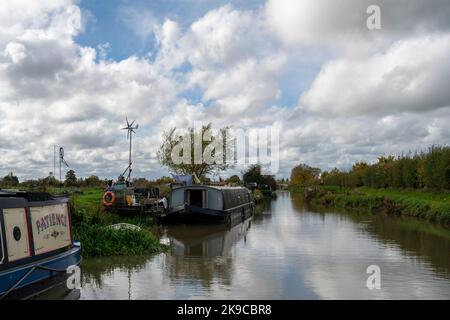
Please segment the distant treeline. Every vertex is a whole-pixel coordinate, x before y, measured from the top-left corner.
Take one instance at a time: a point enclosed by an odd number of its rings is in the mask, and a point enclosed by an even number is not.
[[[450,190],[450,147],[433,146],[426,152],[418,153],[411,155],[401,156],[395,157],[391,156],[378,158],[378,162],[371,165],[361,162],[354,164],[351,171],[345,172],[334,170],[330,172],[324,172],[321,177],[324,184],[348,187],[353,187],[366,186],[372,188],[408,188],[419,189],[424,188],[438,190]]]
[[[90,176],[86,178],[77,178],[74,171],[71,170],[67,173],[65,181],[58,181],[55,177],[51,176],[43,178],[19,181],[18,177],[11,173],[4,177],[0,179],[0,188],[16,188],[29,189],[39,191],[47,191],[47,189],[55,187],[98,187],[107,185],[108,180],[100,178],[94,175]]]
[[[105,187],[112,180],[106,179],[102,179],[95,175],[84,178],[78,178],[73,170],[70,170],[66,173],[64,181],[58,181],[55,177],[51,176],[43,178],[19,181],[18,177],[11,173],[0,179],[0,188],[5,188],[22,189],[40,191],[46,191],[61,187],[70,188],[99,187]],[[172,178],[166,176],[153,180],[148,180],[144,178],[133,178],[133,184],[137,187],[144,188],[156,185],[168,184],[168,183],[173,182]]]
[[[450,190],[450,147],[436,146],[431,146],[428,151],[412,154],[397,156],[379,157],[377,162],[373,164],[368,164],[364,162],[356,162],[350,171],[343,171],[336,169],[326,172],[320,173],[319,169],[310,167],[305,165],[300,165],[292,169],[291,176],[291,185],[300,185],[321,183],[321,184],[352,188],[364,186],[372,188],[403,188],[420,189],[424,188],[434,190]]]

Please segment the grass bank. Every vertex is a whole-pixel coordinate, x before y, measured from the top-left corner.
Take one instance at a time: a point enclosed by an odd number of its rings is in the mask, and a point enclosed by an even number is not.
[[[314,205],[320,205],[328,207],[335,207],[348,209],[367,210],[373,213],[381,213],[401,215],[414,217],[440,223],[446,226],[450,226],[450,192],[434,192],[422,190],[375,189],[363,187],[353,189],[330,186],[321,186],[308,188],[300,187],[291,188],[291,191],[304,193],[310,202]]]
[[[73,227],[74,239],[81,241],[82,245],[82,253],[84,257],[99,256],[151,254],[161,252],[167,249],[167,246],[160,244],[159,240],[155,235],[157,228],[155,224],[154,218],[148,215],[125,217],[112,213],[106,212],[103,207],[102,203],[103,189],[90,188],[92,189],[76,190],[71,192],[72,223]],[[139,226],[141,230],[134,230],[126,229],[116,230],[109,227],[110,225],[119,223],[127,223]]]

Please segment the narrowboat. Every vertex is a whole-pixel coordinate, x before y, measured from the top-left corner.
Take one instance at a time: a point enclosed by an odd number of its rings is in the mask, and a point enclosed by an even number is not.
[[[183,186],[172,189],[169,201],[169,208],[164,216],[161,217],[163,222],[167,222],[177,220],[199,222],[212,222],[225,223],[233,225],[244,220],[253,215],[254,209],[254,201],[251,191],[243,187],[230,187],[199,185],[191,185],[187,186]]]
[[[69,201],[67,197],[53,196],[47,193],[0,190],[0,299],[20,299],[33,297],[65,282],[71,274],[67,268],[77,266],[81,263],[81,246],[79,242],[74,242],[72,238],[71,219]]]

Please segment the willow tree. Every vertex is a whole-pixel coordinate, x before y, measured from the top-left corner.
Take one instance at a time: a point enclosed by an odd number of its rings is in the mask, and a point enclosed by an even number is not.
[[[211,124],[197,128],[191,127],[187,129],[181,129],[173,128],[163,133],[162,140],[158,153],[158,160],[160,164],[168,168],[171,173],[186,175],[195,175],[200,179],[204,179],[206,175],[214,173],[218,171],[227,169],[230,165],[231,145],[228,135],[228,128],[224,128],[217,130],[213,130]]]

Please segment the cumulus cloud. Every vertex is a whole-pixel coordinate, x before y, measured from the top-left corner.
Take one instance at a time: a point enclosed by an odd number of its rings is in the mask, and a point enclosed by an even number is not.
[[[345,47],[352,51],[356,50],[367,49],[366,45],[376,49],[378,44],[388,43],[410,35],[443,30],[448,31],[450,27],[448,17],[450,9],[446,0],[433,0],[429,1],[413,0],[386,1],[382,0],[355,0],[329,1],[325,0],[307,1],[285,0],[268,0],[265,6],[265,13],[267,17],[268,24],[286,46],[316,46]],[[371,5],[378,5],[381,9],[382,29],[376,32],[370,30],[365,26],[368,17],[367,8]]]
[[[97,49],[79,46],[74,40],[74,36],[83,29],[80,23],[81,10],[70,2],[60,2],[55,6],[45,3],[40,6],[32,5],[28,19],[23,18],[15,20],[14,32],[2,36],[0,44],[0,88],[1,93],[0,110],[2,116],[0,120],[2,141],[10,141],[0,146],[3,152],[1,163],[3,169],[17,172],[21,177],[42,176],[52,170],[52,144],[64,145],[68,150],[68,160],[80,173],[88,174],[106,166],[106,161],[120,168],[118,161],[126,156],[118,151],[116,144],[121,136],[120,127],[126,116],[138,118],[142,124],[149,124],[156,119],[176,95],[177,85],[175,80],[161,76],[155,66],[147,59],[133,56],[121,61],[104,60],[101,56],[104,48]],[[47,158],[48,165],[31,166],[27,164],[36,163],[37,158],[42,159]],[[2,16],[13,10],[12,6],[2,7]],[[102,174],[109,174],[105,169]],[[111,171],[116,173],[117,169]]]
[[[288,120],[284,120],[281,138],[282,161],[281,167],[285,170],[284,174],[288,175],[291,167],[300,162],[313,164],[324,169],[329,170],[336,167],[346,169],[350,168],[354,162],[362,160],[370,162],[375,161],[380,155],[392,155],[405,154],[424,151],[432,144],[448,144],[450,132],[446,124],[450,118],[450,108],[444,108],[428,112],[425,117],[423,113],[409,112],[381,116],[372,114],[348,116],[344,115],[337,115],[333,117],[325,117],[320,114],[307,111],[299,107],[293,110]]]
[[[327,63],[322,69],[309,90],[302,97],[300,101],[302,105],[312,110],[328,114],[383,113],[391,113],[407,111],[426,111],[450,106],[450,93],[442,79],[450,79],[450,62],[448,58],[450,54],[450,34],[430,35],[408,39],[394,43],[387,51],[358,59],[340,58]]]
[[[92,46],[80,45],[77,37],[85,31],[86,15],[92,15],[71,0],[31,2],[8,1],[0,7],[0,166],[1,172],[15,171],[21,178],[43,176],[52,170],[53,144],[66,146],[68,160],[80,175],[96,174],[112,178],[121,172],[127,157],[125,137],[120,129],[126,116],[138,120],[142,127],[138,133],[135,148],[136,173],[154,177],[166,173],[155,161],[161,132],[169,128],[190,126],[196,121],[211,122],[218,127],[227,126],[258,128],[274,124],[281,129],[281,175],[288,175],[292,165],[302,161],[322,168],[347,167],[354,161],[375,159],[378,155],[424,148],[433,143],[446,143],[450,138],[448,126],[450,98],[446,85],[450,70],[449,4],[446,0],[374,1],[382,7],[382,29],[372,33],[366,27],[366,9],[370,1],[318,1],[268,0],[259,8],[244,10],[228,5],[218,5],[188,25],[178,22],[177,15],[161,16],[149,9],[128,7],[117,9],[118,20],[109,22],[124,24],[145,42],[154,33],[155,45],[151,54],[133,55],[122,60],[114,60],[114,47],[102,41]],[[321,72],[312,75],[308,62],[313,62]],[[287,95],[299,98],[286,104],[282,98]],[[281,79],[287,69],[292,77]],[[286,92],[300,87],[306,91]]]

